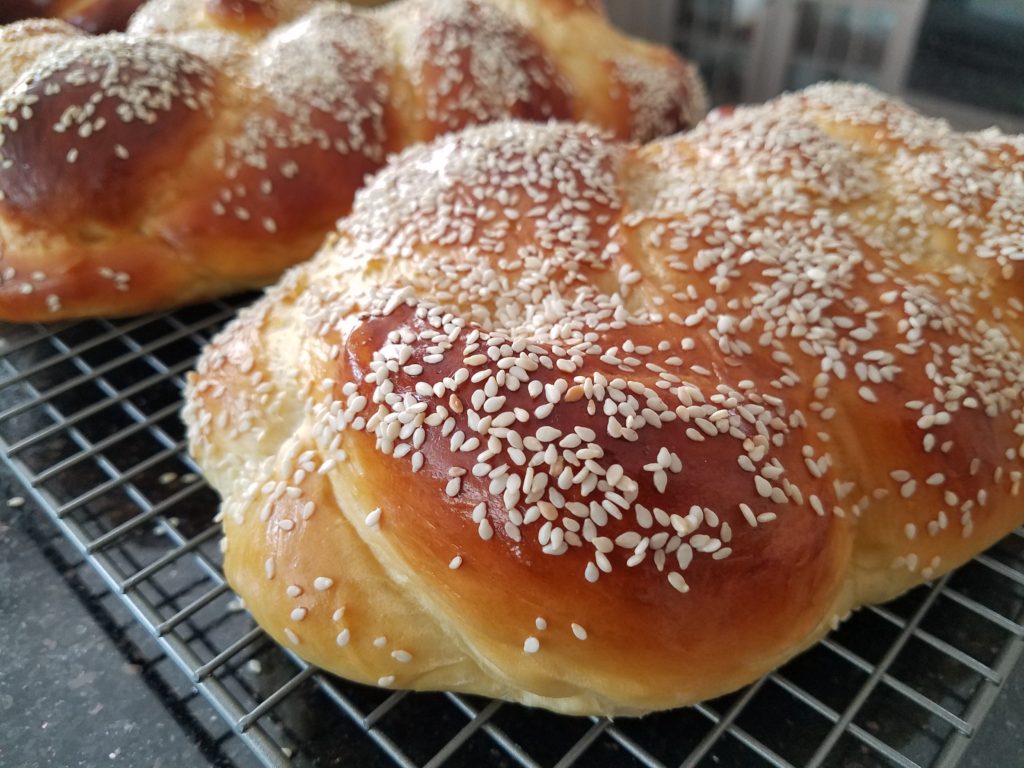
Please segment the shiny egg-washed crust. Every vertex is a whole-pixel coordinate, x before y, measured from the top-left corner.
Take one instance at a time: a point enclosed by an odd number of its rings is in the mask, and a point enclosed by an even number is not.
[[[961,564],[1024,521],[1020,491],[1024,427],[1020,249],[1024,219],[1024,140],[992,131],[962,135],[866,88],[827,84],[732,113],[683,135],[640,146],[613,142],[582,126],[504,123],[473,129],[404,153],[360,192],[352,214],[313,261],[293,270],[208,346],[189,382],[185,412],[192,452],[222,496],[227,578],[260,624],[282,643],[324,669],[380,686],[480,693],[569,713],[631,714],[688,704],[738,688],[808,647],[859,605],[884,601]]]
[[[339,217],[349,211],[355,190],[396,150],[469,125],[506,118],[582,120],[620,137],[644,140],[690,126],[704,113],[702,87],[692,68],[665,49],[623,36],[610,26],[596,3],[567,0],[403,0],[375,10],[310,0],[152,0],[134,15],[127,33],[92,37],[56,20],[32,20],[0,28],[0,320],[23,321],[138,313],[267,284],[314,252]]]

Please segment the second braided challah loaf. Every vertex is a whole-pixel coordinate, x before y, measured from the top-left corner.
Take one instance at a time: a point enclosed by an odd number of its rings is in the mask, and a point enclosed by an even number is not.
[[[691,125],[703,112],[702,88],[692,69],[666,50],[619,35],[596,8],[564,0],[406,0],[372,11],[310,0],[241,1],[153,0],[136,14],[127,34],[89,37],[56,22],[23,22],[0,30],[0,319],[25,321],[145,311],[269,283],[287,266],[309,257],[338,217],[346,213],[365,175],[381,166],[389,152],[464,126],[506,117],[586,120],[620,137],[642,140]]]

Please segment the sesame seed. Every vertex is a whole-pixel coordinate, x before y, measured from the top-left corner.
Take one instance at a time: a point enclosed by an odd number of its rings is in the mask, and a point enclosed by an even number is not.
[[[336,637],[336,644],[340,647],[344,647],[348,645],[350,641],[350,631],[347,627],[338,633]]]
[[[872,403],[877,403],[878,400],[877,396],[872,389],[866,386],[861,386],[858,390],[860,397],[866,401]]]
[[[550,426],[543,426],[537,430],[536,437],[542,442],[551,442],[558,439],[563,433],[559,430]]]
[[[755,487],[758,495],[766,498],[772,495],[771,494],[773,489],[772,485],[763,477],[757,474],[754,478]]]
[[[586,640],[588,638],[588,634],[586,630],[580,625],[576,623],[572,623],[571,626],[572,631],[576,638],[582,641]]]
[[[684,594],[689,591],[689,587],[682,575],[675,571],[671,571],[668,576],[668,580],[672,587],[679,592]]]
[[[739,505],[740,510],[751,527],[757,527],[757,520],[750,506],[741,502]]]
[[[315,590],[320,591],[325,591],[331,588],[334,584],[334,580],[328,577],[321,576],[315,578],[313,584]]]
[[[523,647],[524,653],[533,654],[538,652],[540,648],[540,642],[535,636],[529,636],[525,641]]]

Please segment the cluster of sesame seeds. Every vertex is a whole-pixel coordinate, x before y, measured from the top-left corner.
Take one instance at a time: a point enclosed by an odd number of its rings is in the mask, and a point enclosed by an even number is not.
[[[0,251],[0,289],[9,284],[13,286],[17,292],[23,296],[30,296],[40,290],[40,284],[44,285],[43,289],[48,310],[52,313],[58,312],[62,305],[59,295],[45,290],[45,283],[47,279],[47,273],[42,270],[34,269],[27,274],[19,274],[18,269],[12,266],[2,266],[5,256],[4,252]]]
[[[551,60],[537,42],[516,19],[494,5],[476,0],[436,0],[430,3],[419,3],[400,10],[410,16],[402,25],[404,65],[414,86],[424,95],[424,118],[448,130],[509,116],[517,106],[540,118],[570,117],[566,110],[568,87]]]
[[[313,148],[325,154],[324,162],[331,162],[329,155],[364,157],[378,165],[384,161],[384,113],[389,96],[386,51],[378,21],[345,5],[321,4],[288,24],[277,27],[259,44],[244,77],[248,84],[268,99],[271,110],[258,109],[242,124],[239,134],[218,139],[216,165],[224,174],[224,184],[213,206],[214,213],[252,222],[273,235],[278,229],[275,218],[255,212],[280,192],[276,188],[301,174],[303,150]],[[243,168],[256,172],[255,181],[239,181]]]
[[[304,417],[316,457],[343,471],[342,443],[354,432],[371,438],[376,451],[434,483],[450,508],[489,546],[515,544],[580,565],[574,577],[595,585],[624,569],[643,569],[664,583],[666,599],[689,600],[692,569],[727,568],[734,551],[756,558],[758,542],[794,514],[854,522],[877,504],[892,514],[935,503],[930,519],[899,520],[905,541],[891,565],[929,578],[943,566],[941,557],[916,553],[921,543],[938,536],[971,536],[975,516],[997,495],[1017,495],[1022,475],[1024,358],[1011,323],[1020,320],[1012,258],[993,274],[986,254],[950,259],[935,239],[957,216],[942,184],[891,200],[894,166],[908,179],[911,161],[951,168],[964,138],[937,123],[897,109],[867,88],[830,85],[810,89],[638,150],[610,143],[587,127],[496,124],[405,153],[360,194],[353,214],[319,257],[289,278],[308,286],[296,302],[304,318],[304,350],[327,363],[332,378],[303,386]],[[999,189],[1012,200],[1024,191],[1020,148],[1012,139],[986,134],[985,142],[1015,148],[1003,165],[964,150],[959,175],[964,189]],[[913,445],[871,443],[878,455],[864,456],[853,431],[858,420],[878,417],[912,436]],[[975,211],[977,248],[1020,224],[1024,210],[992,206]],[[345,346],[374,340],[369,362],[357,372],[345,367]],[[520,636],[524,653],[539,653],[548,619],[537,618]],[[209,440],[211,420],[198,404],[193,444]],[[462,553],[440,555],[453,580],[464,576]],[[387,537],[387,508],[370,512],[366,522]],[[994,436],[983,444],[971,436],[981,418]],[[279,291],[263,305],[263,313],[290,295]],[[865,124],[878,132],[837,139]],[[572,621],[574,637],[586,639],[588,631]],[[707,465],[724,480],[709,482]]]
[[[523,652],[529,654],[537,653],[541,648],[541,639],[536,635],[532,635],[527,636],[523,643]],[[580,641],[588,640],[588,633],[579,623],[571,622],[570,626],[573,636]],[[534,621],[534,625],[538,633],[545,633],[548,629],[548,621],[543,617],[538,616]]]
[[[680,64],[677,69],[666,68],[663,62],[654,63],[626,53],[607,62],[614,70],[616,78],[625,90],[631,121],[630,135],[637,141],[647,141],[673,133],[680,126],[694,126],[706,111],[706,95],[701,81],[694,67],[688,64]]]
[[[99,140],[113,116],[122,123],[139,122],[151,126],[180,103],[190,110],[211,113],[213,73],[203,61],[163,42],[120,35],[108,35],[100,37],[72,37],[41,55],[17,83],[0,95],[0,171],[10,173],[14,161],[3,151],[19,131],[48,130],[58,134],[75,135],[79,140],[65,152],[66,163],[74,164],[82,152],[110,151],[118,159],[129,159],[129,150],[119,143],[111,144]],[[36,116],[49,101],[58,99],[67,104],[54,124],[43,126],[34,125]]]

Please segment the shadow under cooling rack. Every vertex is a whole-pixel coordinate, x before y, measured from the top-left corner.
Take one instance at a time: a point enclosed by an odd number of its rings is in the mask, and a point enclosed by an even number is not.
[[[0,326],[0,456],[35,500],[188,679],[264,765],[540,766],[597,765],[630,766],[954,766],[1024,648],[1024,531],[1019,530],[959,571],[884,606],[862,610],[821,643],[755,685],[712,702],[638,719],[571,718],[464,695],[391,692],[351,684],[312,668],[268,639],[254,624],[222,579],[218,527],[211,523],[217,500],[187,455],[179,414],[184,377],[202,346],[232,315],[245,298],[124,321],[92,321],[51,326]]]

